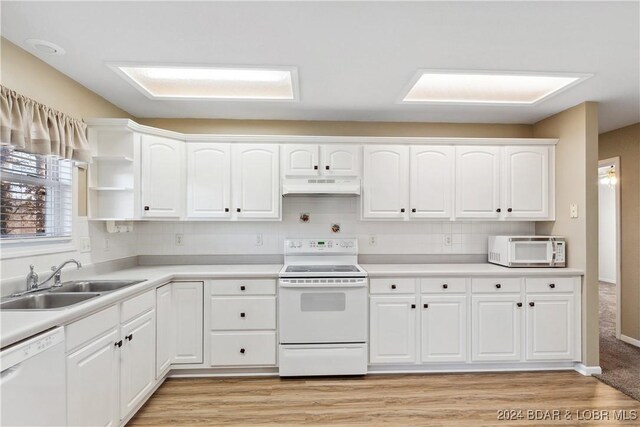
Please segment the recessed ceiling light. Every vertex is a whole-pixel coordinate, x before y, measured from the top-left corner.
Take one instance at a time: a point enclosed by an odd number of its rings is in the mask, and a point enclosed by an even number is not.
[[[28,39],[24,42],[39,52],[51,55],[63,55],[67,52],[63,48],[55,44],[45,40],[35,39]]]
[[[585,74],[560,74],[554,73],[542,74],[506,72],[442,71],[421,70],[414,79],[413,84],[402,101],[404,103],[438,103],[461,104],[496,104],[531,105],[539,102],[589,77]]]
[[[148,97],[154,99],[197,99],[201,100],[212,99],[241,100],[282,100],[286,101],[297,100],[297,76],[296,69],[292,67],[273,67],[259,68],[237,67],[215,67],[124,65],[108,64],[112,69]]]

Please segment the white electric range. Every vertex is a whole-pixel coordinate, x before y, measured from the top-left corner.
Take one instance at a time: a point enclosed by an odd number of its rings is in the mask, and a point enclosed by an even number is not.
[[[278,281],[279,321],[279,376],[343,375],[363,375],[367,370],[367,274],[357,263],[357,239],[345,238],[324,239],[286,239],[284,248],[285,262]]]

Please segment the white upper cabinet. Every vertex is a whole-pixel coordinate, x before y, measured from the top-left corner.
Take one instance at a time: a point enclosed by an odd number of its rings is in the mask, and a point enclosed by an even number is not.
[[[500,160],[501,148],[489,146],[457,146],[456,151],[456,181],[455,185],[456,199],[456,218],[478,218],[495,219],[499,218],[502,211],[500,204]]]
[[[356,145],[323,145],[321,148],[322,173],[327,176],[355,177],[360,176],[360,159],[361,147]]]
[[[293,177],[298,176],[316,176],[320,174],[319,161],[319,146],[314,144],[288,144],[282,146],[284,175]]]
[[[453,197],[454,191],[453,187],[454,175],[454,148],[450,146],[411,146],[410,181],[410,218],[449,218],[453,216]]]
[[[550,148],[546,146],[506,146],[504,150],[504,176],[503,180],[504,196],[503,214],[508,218],[541,219],[553,219],[551,206],[553,202],[552,194],[553,176],[550,159]]]
[[[356,177],[360,176],[361,146],[357,145],[351,145],[329,144],[325,145],[307,144],[286,144],[282,146],[283,174],[286,177],[307,177],[324,175],[325,176]]]
[[[186,217],[191,218],[231,218],[231,144],[219,143],[187,143],[187,210]]]
[[[146,218],[159,217],[176,218],[182,215],[182,203],[184,192],[184,142],[162,137],[143,134],[141,144],[142,170],[142,183],[141,196],[143,208],[142,216]]]
[[[409,184],[408,174],[409,162],[409,146],[373,145],[364,147],[364,161],[362,207],[362,218],[367,219],[376,219],[380,218],[391,219],[402,219],[406,217],[406,210],[408,206]]]
[[[236,218],[241,219],[280,219],[281,201],[279,171],[279,144],[234,144],[232,152],[232,174],[233,204],[232,209]]]

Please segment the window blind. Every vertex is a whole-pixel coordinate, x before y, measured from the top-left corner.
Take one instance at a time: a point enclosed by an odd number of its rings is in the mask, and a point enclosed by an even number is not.
[[[0,236],[1,240],[59,237],[72,237],[72,161],[59,158],[16,151],[8,147],[2,147],[0,153]]]

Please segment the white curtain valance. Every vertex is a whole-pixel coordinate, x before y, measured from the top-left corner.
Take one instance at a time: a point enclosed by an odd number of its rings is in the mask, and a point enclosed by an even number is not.
[[[87,139],[86,124],[80,120],[72,118],[58,111],[54,110],[3,86],[0,86],[0,144],[9,145],[17,150],[42,155],[53,155],[82,162],[90,162],[89,144]]]

